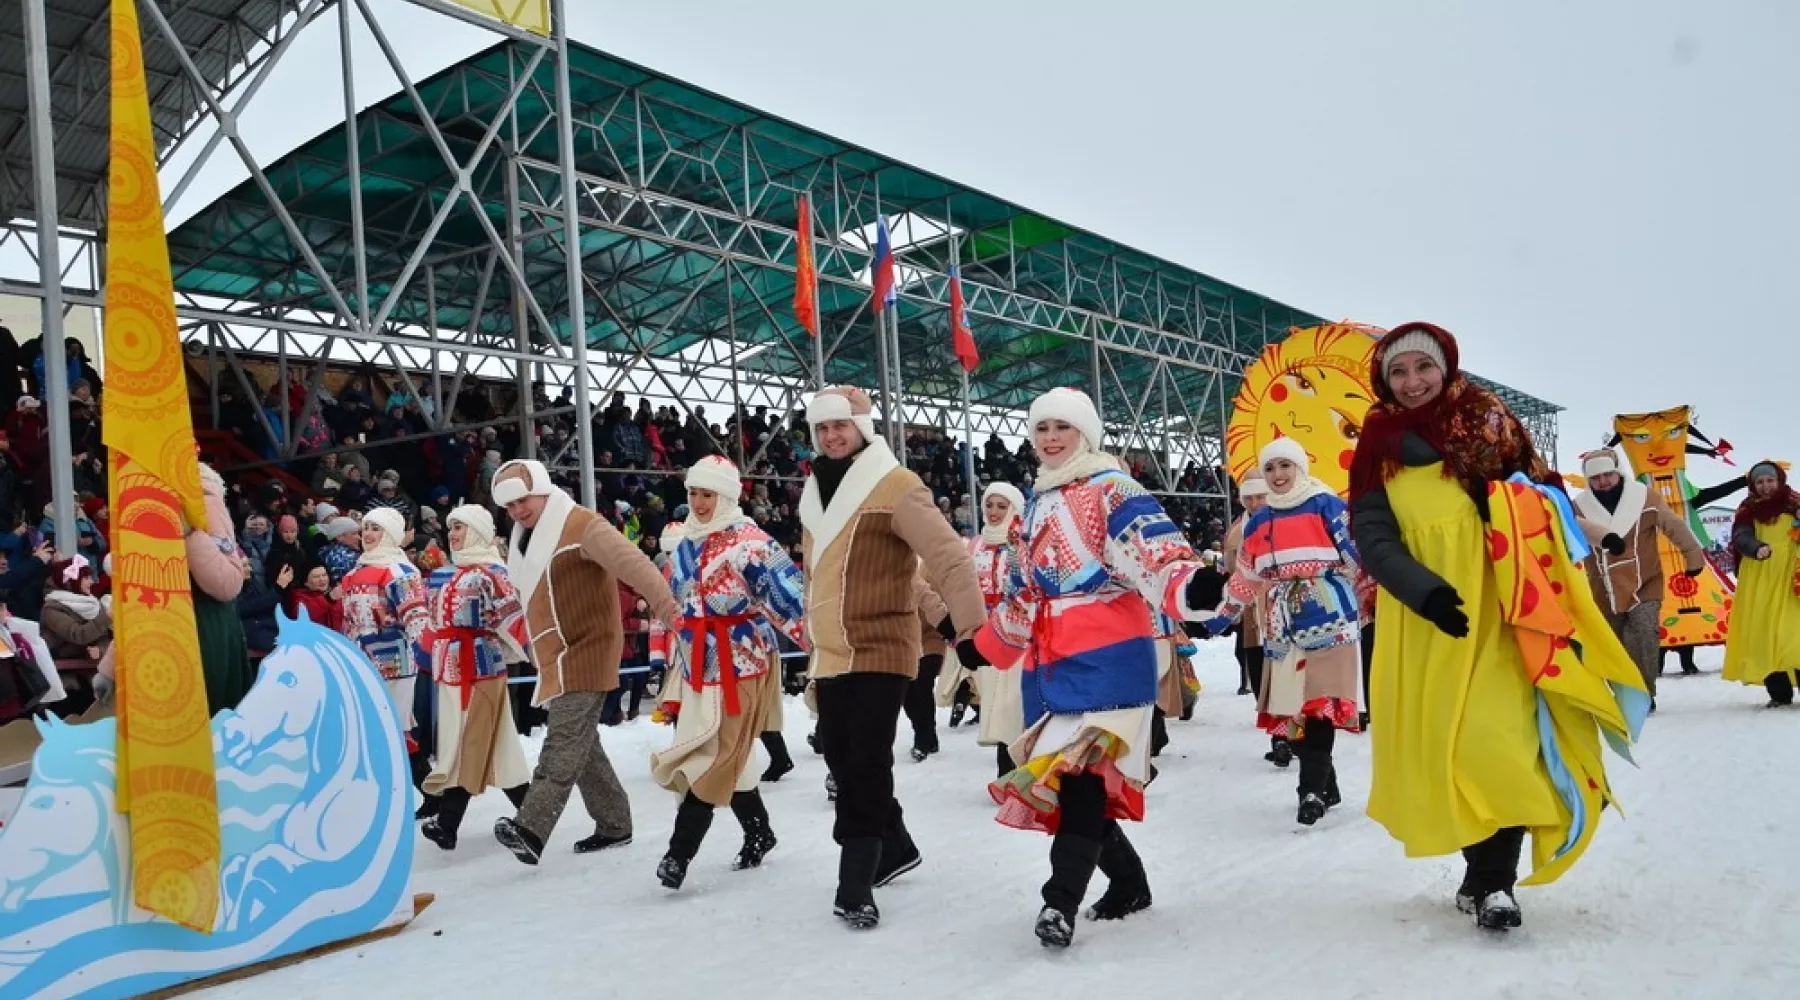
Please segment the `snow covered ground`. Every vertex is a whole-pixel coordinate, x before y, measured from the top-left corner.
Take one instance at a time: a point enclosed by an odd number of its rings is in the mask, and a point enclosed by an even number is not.
[[[279,1000],[351,996],[477,998],[570,996],[669,1000],[778,997],[929,998],[1117,997],[1154,989],[1166,997],[1505,998],[1779,996],[1800,988],[1800,709],[1765,711],[1762,691],[1719,681],[1720,650],[1701,652],[1702,678],[1667,677],[1638,754],[1642,770],[1608,759],[1627,817],[1609,811],[1590,853],[1558,884],[1520,892],[1526,927],[1503,938],[1482,934],[1452,904],[1459,859],[1412,860],[1362,813],[1369,767],[1366,737],[1337,741],[1344,805],[1311,830],[1295,826],[1294,771],[1277,772],[1260,758],[1267,744],[1251,726],[1251,699],[1234,696],[1236,668],[1223,641],[1201,651],[1202,702],[1193,722],[1174,722],[1144,823],[1130,831],[1150,871],[1155,908],[1119,924],[1082,923],[1067,953],[1046,953],[1030,932],[1046,867],[1047,838],[996,826],[984,788],[994,761],[969,727],[942,731],[943,753],[923,764],[897,764],[898,793],[926,863],[877,895],[884,921],[874,932],[849,932],[830,915],[836,868],[821,762],[803,742],[811,722],[796,701],[788,709],[788,739],[800,768],[764,792],[781,843],[759,871],[730,872],[740,833],[728,811],[721,811],[682,891],[670,894],[654,880],[677,800],[650,782],[646,755],[669,737],[646,719],[602,733],[633,800],[637,841],[628,848],[577,858],[569,844],[592,831],[578,800],[572,800],[539,868],[524,868],[492,840],[491,824],[508,809],[498,792],[474,801],[454,854],[420,840],[413,889],[436,893],[438,902],[399,936],[206,992],[205,996]]]

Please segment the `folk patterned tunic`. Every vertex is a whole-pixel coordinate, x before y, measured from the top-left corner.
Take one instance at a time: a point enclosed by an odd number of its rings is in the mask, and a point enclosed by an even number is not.
[[[684,539],[671,551],[665,573],[682,615],[675,630],[654,621],[651,627],[651,669],[664,670],[672,660],[680,663],[682,683],[693,690],[721,683],[721,660],[732,668],[725,683],[727,712],[732,715],[736,682],[766,673],[779,657],[777,630],[798,645],[805,646],[803,577],[784,550],[760,529],[748,521],[698,538]]]
[[[403,562],[387,566],[361,564],[342,579],[342,633],[357,642],[385,679],[394,680],[416,675],[425,656],[422,643],[430,622],[424,580],[415,567]]]
[[[435,682],[455,688],[506,675],[508,661],[523,661],[528,644],[522,603],[503,566],[479,564],[435,569],[429,579],[430,628],[425,639]]]

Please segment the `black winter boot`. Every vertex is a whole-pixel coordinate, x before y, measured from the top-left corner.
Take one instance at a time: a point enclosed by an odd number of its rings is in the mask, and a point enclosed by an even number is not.
[[[998,777],[1003,778],[1017,767],[1011,756],[1007,744],[998,744],[996,748],[996,762]]]
[[[1291,764],[1294,755],[1291,744],[1283,738],[1271,736],[1271,750],[1264,755],[1264,759],[1279,768],[1285,769]]]
[[[872,890],[876,870],[881,865],[882,841],[878,838],[855,838],[846,841],[841,847],[838,886],[834,903],[834,914],[853,929],[871,929],[879,924],[879,911],[875,904]]]
[[[530,788],[529,782],[502,790],[503,794],[516,809],[522,807]]]
[[[770,763],[761,776],[761,781],[771,783],[779,781],[781,777],[794,770],[795,765],[787,748],[783,734],[778,731],[766,731],[760,735],[760,740],[770,759]]]
[[[1153,722],[1151,740],[1151,758],[1158,757],[1169,742],[1165,715],[1159,707],[1153,710]]]
[[[696,854],[712,822],[714,808],[689,791],[679,805],[667,852],[657,869],[658,880],[668,889],[678,889],[684,881],[688,866]]]
[[[467,791],[460,787],[448,787],[437,797],[438,807],[421,825],[420,830],[424,837],[445,851],[454,850],[457,844],[458,831],[471,797]]]
[[[891,807],[887,828],[884,834],[881,861],[877,868],[873,883],[874,887],[885,887],[902,875],[919,867],[922,862],[922,856],[904,824],[903,815],[900,805],[896,802]]]
[[[437,797],[425,795],[422,785],[432,770],[429,755],[421,749],[409,754],[408,759],[412,785],[419,794],[420,804],[415,813],[415,821],[423,820],[435,814],[441,804]]]
[[[1525,831],[1522,826],[1499,830],[1486,840],[1462,849],[1467,871],[1457,895],[1458,909],[1475,915],[1478,926],[1488,929],[1502,930],[1520,926],[1523,921],[1513,892]]]
[[[1102,844],[1094,839],[1059,832],[1053,840],[1050,853],[1052,874],[1042,888],[1042,896],[1045,904],[1036,921],[1035,932],[1044,947],[1067,947],[1072,941],[1075,919],[1102,852]]]
[[[1305,722],[1303,739],[1298,742],[1297,753],[1301,763],[1297,791],[1300,803],[1296,820],[1301,824],[1311,826],[1323,817],[1328,807],[1327,796],[1331,784],[1332,752],[1335,740],[1335,729],[1329,720],[1308,717]]]
[[[744,832],[744,842],[731,868],[737,870],[758,867],[767,853],[777,845],[777,839],[772,831],[768,813],[757,790],[735,792],[731,800],[731,807]]]
[[[1145,872],[1140,858],[1119,824],[1109,820],[1106,835],[1102,838],[1097,867],[1109,880],[1108,887],[1099,900],[1087,910],[1086,917],[1091,920],[1117,920],[1150,907],[1152,902]]]

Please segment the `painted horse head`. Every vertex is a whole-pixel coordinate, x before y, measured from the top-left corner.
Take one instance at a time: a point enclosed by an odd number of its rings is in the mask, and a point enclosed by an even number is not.
[[[220,749],[227,760],[239,767],[247,765],[258,752],[282,741],[296,740],[317,744],[321,729],[334,729],[328,742],[337,744],[353,733],[359,710],[356,673],[370,673],[365,662],[358,671],[360,653],[344,654],[349,642],[336,633],[311,623],[303,609],[298,619],[280,618],[278,647],[261,663],[258,679],[236,709],[221,720]],[[326,706],[334,704],[343,718],[326,718]]]
[[[73,727],[53,718],[35,720],[44,741],[34,756],[33,771],[18,810],[0,834],[0,910],[18,911],[41,884],[87,860],[95,857],[104,864],[110,886],[117,889],[119,860],[114,831],[116,725],[110,720]]]

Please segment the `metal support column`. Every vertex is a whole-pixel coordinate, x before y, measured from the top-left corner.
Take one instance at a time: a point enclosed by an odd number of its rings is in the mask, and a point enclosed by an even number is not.
[[[42,348],[45,365],[44,409],[49,433],[51,477],[56,552],[63,557],[74,554],[77,547],[68,402],[69,394],[64,347],[62,285],[59,237],[59,214],[55,176],[46,21],[44,0],[22,0],[26,40],[28,96],[38,247],[39,280],[42,290]]]
[[[523,359],[530,354],[530,314],[526,298],[532,293],[515,275],[511,280],[512,323],[519,359],[514,361],[516,390],[518,394],[520,447],[520,458],[534,459],[538,457],[534,429],[534,391],[531,362]],[[509,151],[504,176],[504,192],[506,206],[508,251],[515,261],[523,260],[521,225],[521,211],[518,184],[518,164],[515,156]]]
[[[574,144],[567,10],[565,0],[552,0],[552,30],[557,52],[557,106],[559,155],[561,170],[567,293],[574,368],[574,394],[581,504],[591,509],[596,503],[592,418],[587,359],[587,336]]]

